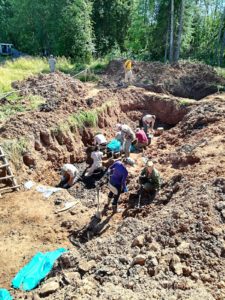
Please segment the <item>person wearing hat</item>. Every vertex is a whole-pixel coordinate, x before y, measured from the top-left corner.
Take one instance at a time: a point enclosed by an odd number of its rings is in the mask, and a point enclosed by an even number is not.
[[[62,177],[60,182],[58,186],[59,187],[61,187],[67,189],[74,185],[78,180],[79,178],[79,172],[77,168],[72,164],[64,164],[62,168],[61,169],[61,173]]]
[[[52,56],[54,55],[50,55],[50,57],[48,61],[49,63],[50,71],[51,73],[55,72],[56,63],[56,59]]]
[[[161,183],[161,179],[158,171],[154,166],[153,162],[152,161],[148,161],[144,169],[143,169],[139,178],[139,181],[145,191],[149,193],[155,193],[160,189]]]
[[[142,121],[145,133],[148,134],[148,131],[151,126],[151,128],[152,132],[153,130],[156,118],[156,116],[154,115],[148,114],[146,115],[142,118]]]
[[[126,168],[121,161],[116,161],[111,167],[110,165],[108,172],[110,177],[109,180],[109,184],[108,184],[110,191],[108,195],[108,206],[112,200],[112,208],[114,213],[118,212],[117,211],[118,199],[119,201],[120,194],[127,191],[126,183],[127,175],[128,177],[128,172]]]
[[[130,155],[130,148],[132,143],[135,139],[135,134],[131,128],[128,125],[124,124],[117,124],[118,129],[121,131],[121,138],[123,142],[123,149],[125,153],[125,158],[128,158]]]

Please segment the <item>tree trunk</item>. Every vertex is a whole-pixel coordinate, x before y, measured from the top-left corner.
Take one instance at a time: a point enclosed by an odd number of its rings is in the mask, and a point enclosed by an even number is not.
[[[167,61],[168,51],[169,37],[170,24],[169,20],[168,23],[166,35],[165,48],[164,59],[164,63],[168,62]]]
[[[173,63],[173,56],[174,48],[173,50],[174,42],[174,0],[171,0],[171,5],[170,22],[170,48],[169,59],[170,63]]]
[[[179,60],[181,44],[182,39],[183,25],[184,12],[185,6],[185,0],[181,0],[180,11],[179,26],[178,30],[177,45],[175,50],[175,54],[174,61],[177,62]]]
[[[225,48],[225,29],[224,31],[222,41],[220,51],[219,66],[221,66],[223,61],[223,56]]]
[[[219,53],[220,43],[222,34],[223,24],[224,26],[225,12],[225,6],[224,9],[223,13],[221,17],[220,25],[219,29],[218,38],[216,50],[216,55],[217,63],[220,67],[220,57]]]

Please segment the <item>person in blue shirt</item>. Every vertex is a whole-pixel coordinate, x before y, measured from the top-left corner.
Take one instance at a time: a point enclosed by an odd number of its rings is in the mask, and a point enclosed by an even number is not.
[[[120,194],[127,191],[126,183],[127,175],[128,177],[128,172],[126,168],[121,161],[116,161],[109,169],[108,171],[110,176],[109,183],[109,187],[110,191],[108,195],[108,206],[110,203],[112,199],[112,208],[114,213],[118,212],[117,211],[118,199],[119,201]]]

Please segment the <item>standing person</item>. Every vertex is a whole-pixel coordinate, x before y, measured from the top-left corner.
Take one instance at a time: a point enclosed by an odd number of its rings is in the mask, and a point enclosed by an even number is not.
[[[153,131],[154,125],[155,124],[156,116],[154,115],[149,114],[145,115],[142,119],[142,121],[145,133],[148,134],[148,129],[151,127],[152,132]]]
[[[145,131],[139,128],[137,128],[136,131],[136,136],[137,142],[136,146],[138,150],[141,150],[148,145],[148,139],[146,134]]]
[[[133,75],[132,72],[132,61],[130,60],[126,60],[124,64],[125,78],[125,82],[131,83]]]
[[[52,56],[54,55],[50,55],[49,62],[48,60],[49,64],[50,70],[51,73],[55,72],[56,63],[56,59]]]
[[[125,153],[125,158],[128,158],[130,155],[130,148],[132,143],[135,139],[135,134],[131,128],[128,125],[124,124],[116,124],[117,128],[119,129],[121,133],[120,138],[123,144],[123,150]]]
[[[91,176],[95,170],[100,169],[98,168],[102,168],[102,162],[103,152],[100,151],[97,146],[96,146],[94,150],[91,154],[91,159],[92,157],[93,162],[91,166],[87,171],[85,174],[85,176]]]
[[[108,171],[110,175],[109,184],[110,191],[108,195],[108,206],[113,199],[112,204],[113,212],[116,213],[117,211],[118,201],[121,193],[126,192],[127,190],[126,184],[126,180],[128,175],[128,172],[126,168],[121,161],[117,161],[110,167]]]
[[[153,162],[152,161],[148,161],[145,168],[142,171],[139,178],[139,181],[145,191],[149,193],[155,193],[160,189],[161,183],[161,179],[158,171],[154,166]]]
[[[77,168],[74,165],[70,164],[64,164],[61,170],[61,173],[62,177],[60,182],[58,186],[59,187],[65,188],[67,189],[74,185],[78,180],[79,178],[79,172]]]

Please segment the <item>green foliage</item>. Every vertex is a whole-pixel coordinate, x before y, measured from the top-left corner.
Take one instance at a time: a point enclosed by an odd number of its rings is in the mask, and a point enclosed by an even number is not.
[[[22,166],[23,162],[22,163],[22,158],[23,154],[27,151],[28,147],[28,140],[25,138],[20,138],[18,139],[4,140],[2,144],[1,145],[7,156],[12,163],[13,163],[17,170]]]
[[[102,104],[100,107],[86,111],[81,111],[70,115],[67,120],[60,124],[55,128],[52,130],[55,132],[67,132],[70,130],[76,129],[80,129],[86,127],[96,127],[98,123],[98,121],[99,115],[109,107],[113,105],[113,102],[110,98],[109,100]]]
[[[93,0],[93,19],[95,38],[96,48],[98,55],[104,55],[108,53],[117,45],[119,46],[120,50],[125,51],[125,41],[127,33],[130,23],[130,19],[132,8],[133,1],[121,0]]]

